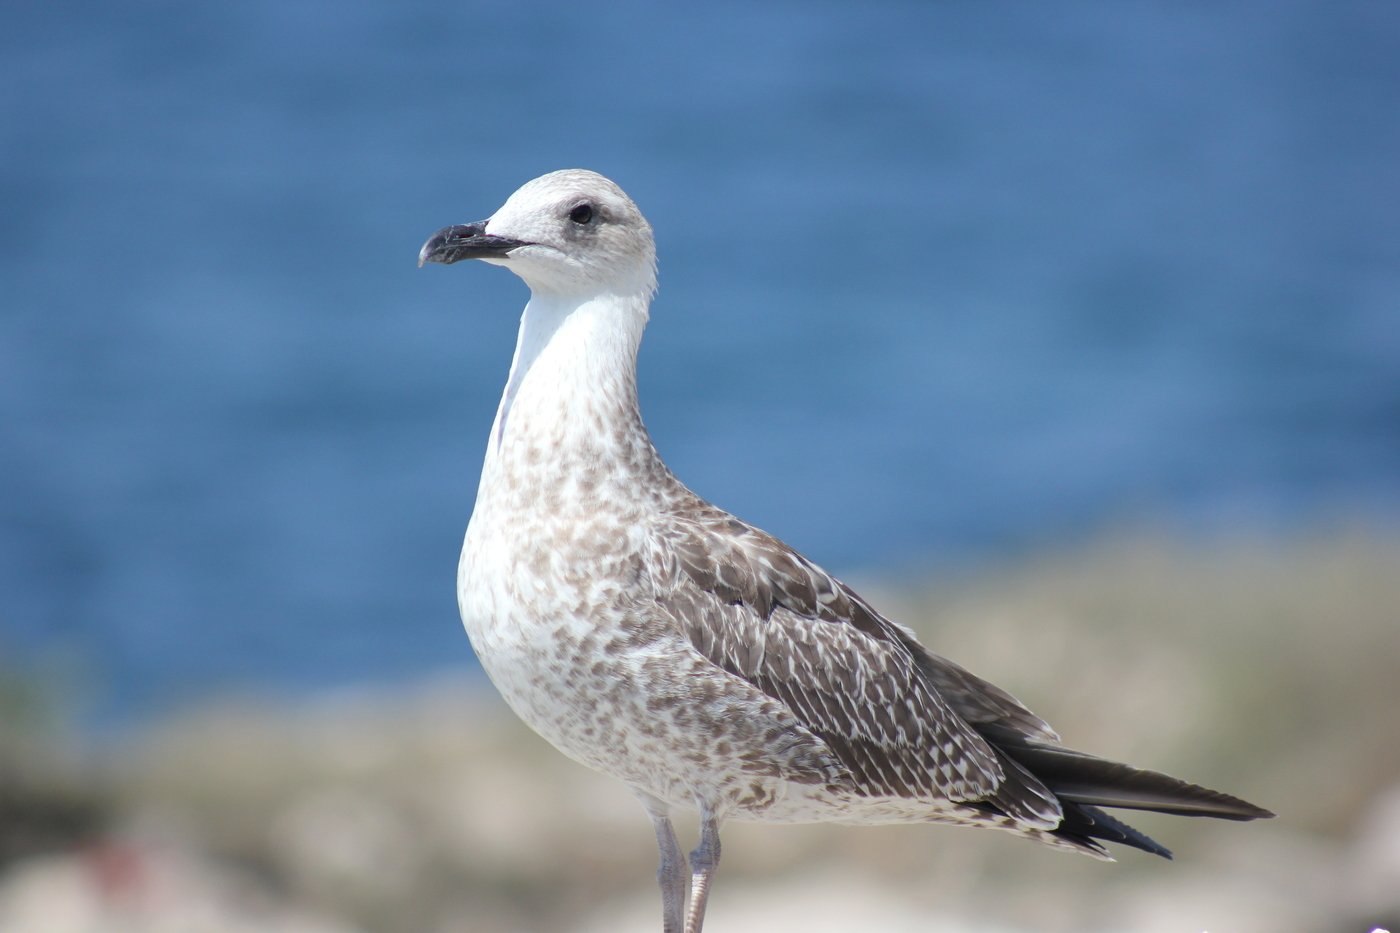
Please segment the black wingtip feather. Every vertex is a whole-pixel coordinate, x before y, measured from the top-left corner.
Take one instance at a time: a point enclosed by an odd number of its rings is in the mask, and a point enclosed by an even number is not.
[[[1095,839],[1122,844],[1170,859],[1170,851],[1142,833],[1104,812],[1100,807],[1125,808],[1178,815],[1243,821],[1273,817],[1274,813],[1238,798],[1156,772],[1139,769],[1027,737],[993,725],[978,729],[1003,754],[1021,766],[1062,802],[1064,821],[1053,834],[1094,851],[1102,851]]]
[[[1098,807],[1079,804],[1067,804],[1064,809],[1064,820],[1054,834],[1070,841],[1082,843],[1091,840],[1099,840],[1126,845],[1171,860],[1173,856],[1171,851],[1140,831],[1118,820]]]

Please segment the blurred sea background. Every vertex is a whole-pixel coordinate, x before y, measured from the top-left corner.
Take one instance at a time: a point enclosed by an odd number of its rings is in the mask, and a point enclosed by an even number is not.
[[[649,828],[625,791],[564,762],[505,716],[477,670],[454,609],[454,565],[526,289],[498,268],[415,269],[417,247],[440,226],[485,218],[523,181],[556,167],[589,166],[618,180],[658,232],[662,285],[640,361],[644,414],[662,455],[697,492],[772,532],[876,597],[934,647],[1020,695],[1079,746],[1221,785],[1283,814],[1269,826],[1201,827],[1143,821],[1169,842],[1198,840],[1197,868],[1073,865],[1015,842],[941,830],[740,829],[711,907],[716,929],[1066,929],[1359,929],[1400,916],[1400,533],[1400,7],[1382,3],[737,4],[342,4],[254,0],[239,4],[14,4],[0,14],[0,818],[0,930],[130,929],[649,930],[655,917]],[[1027,897],[981,896],[1011,863]],[[91,915],[58,916],[53,903],[90,904]]]

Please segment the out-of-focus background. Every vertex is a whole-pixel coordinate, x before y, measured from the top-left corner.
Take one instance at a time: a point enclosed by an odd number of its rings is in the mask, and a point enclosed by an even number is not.
[[[736,4],[347,4],[257,0],[236,4],[19,4],[0,16],[0,931],[619,931],[658,926],[650,827],[623,788],[567,762],[507,716],[477,669],[452,603],[455,560],[525,289],[501,269],[415,269],[417,247],[439,226],[484,218],[521,182],[556,167],[590,166],[620,181],[658,230],[662,286],[640,364],[644,410],[658,447],[692,488],[803,549],[949,655],[1015,692],[1078,746],[1225,788],[1280,811],[1277,821],[1239,826],[1146,817],[1136,821],[1178,852],[1171,865],[1130,852],[1114,867],[963,829],[731,826],[710,922],[716,930],[1361,930],[1400,925],[1400,70],[1400,7],[1378,3]]]

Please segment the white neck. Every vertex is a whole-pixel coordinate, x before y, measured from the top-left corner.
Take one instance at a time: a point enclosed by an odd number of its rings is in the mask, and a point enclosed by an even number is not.
[[[636,390],[636,357],[648,316],[649,294],[601,294],[584,299],[534,291],[523,313],[511,369],[492,430],[486,458],[489,465],[507,438],[518,432],[535,432],[555,445],[588,433],[596,434],[599,427],[622,428],[620,421],[632,420],[640,427]]]

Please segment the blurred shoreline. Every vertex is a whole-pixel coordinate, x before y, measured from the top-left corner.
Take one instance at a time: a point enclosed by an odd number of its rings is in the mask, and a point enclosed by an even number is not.
[[[1400,537],[1369,531],[1340,531],[1287,542],[1246,540],[1202,546],[1148,535],[1117,537],[936,585],[851,581],[885,613],[913,627],[928,645],[1014,693],[1058,728],[1067,744],[1218,787],[1277,810],[1278,820],[1244,825],[1143,816],[1130,820],[1177,852],[1170,865],[1125,852],[1117,866],[1069,858],[996,834],[936,827],[731,826],[712,918],[716,930],[1062,930],[1361,930],[1400,925],[1400,678]],[[8,671],[0,751],[0,931],[423,931],[427,933],[652,929],[656,924],[652,845],[644,814],[622,787],[563,759],[514,720],[482,679],[463,673],[396,687],[338,691],[303,701],[212,699],[98,744],[25,707],[43,693]]]

